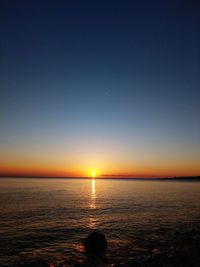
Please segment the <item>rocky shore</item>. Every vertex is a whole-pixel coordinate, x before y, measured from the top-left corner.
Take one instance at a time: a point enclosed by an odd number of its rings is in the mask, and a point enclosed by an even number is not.
[[[110,262],[108,258],[103,254],[88,255],[86,262],[76,262],[70,265],[68,264],[50,264],[41,260],[37,260],[33,262],[29,262],[17,265],[19,267],[57,267],[200,267],[200,231],[195,229],[185,232],[180,232],[176,231],[171,239],[168,243],[163,246],[154,247],[149,247],[148,251],[137,256],[135,260],[128,261],[125,258],[122,264]]]
[[[143,255],[138,257],[135,262],[131,262],[123,265],[123,267],[200,267],[200,232],[194,229],[187,232],[175,232],[173,239],[170,242],[166,248],[160,249],[154,249],[151,254]]]

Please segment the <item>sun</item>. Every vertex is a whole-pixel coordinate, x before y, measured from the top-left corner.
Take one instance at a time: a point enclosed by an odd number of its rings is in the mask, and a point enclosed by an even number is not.
[[[87,174],[88,176],[86,177],[94,178],[99,177],[100,173],[99,169],[98,169],[94,167],[92,168],[88,168]]]
[[[95,171],[91,171],[91,176],[94,178],[96,176],[96,172]]]

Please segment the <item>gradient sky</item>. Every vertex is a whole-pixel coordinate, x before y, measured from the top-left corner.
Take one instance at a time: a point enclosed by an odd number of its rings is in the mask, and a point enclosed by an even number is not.
[[[0,6],[0,122],[0,175],[30,175],[87,176],[91,170],[96,170],[97,175],[106,175],[136,177],[182,176],[187,175],[200,175],[200,17],[200,4],[196,1],[125,1],[80,1],[76,0],[44,1],[20,1],[2,0]]]

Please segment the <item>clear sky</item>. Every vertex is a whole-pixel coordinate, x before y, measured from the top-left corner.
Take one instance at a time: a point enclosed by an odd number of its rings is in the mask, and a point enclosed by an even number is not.
[[[131,177],[146,177],[200,175],[200,16],[200,4],[196,1],[179,1],[175,0],[153,1],[102,1],[57,0],[47,1],[20,1],[3,0],[0,4],[0,131],[0,175],[20,175],[87,176],[94,169],[97,175]]]

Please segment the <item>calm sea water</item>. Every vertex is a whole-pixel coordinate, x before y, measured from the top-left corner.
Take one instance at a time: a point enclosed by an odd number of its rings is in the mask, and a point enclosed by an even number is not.
[[[83,180],[79,179],[8,179],[0,178],[0,265],[15,265],[41,258],[53,266],[57,266],[64,262],[66,266],[72,266],[76,262],[85,262],[87,258],[82,245],[83,239],[96,228],[106,235],[109,243],[106,255],[105,266],[114,266],[126,261],[134,259],[150,250],[162,247],[176,230],[185,230],[197,227],[200,222],[200,183],[196,182],[151,181],[87,179]]]

